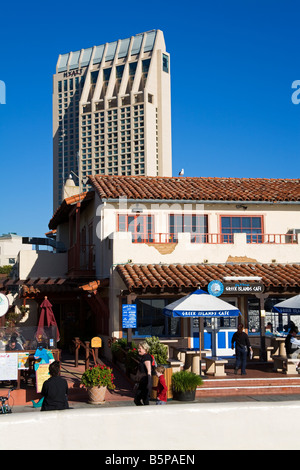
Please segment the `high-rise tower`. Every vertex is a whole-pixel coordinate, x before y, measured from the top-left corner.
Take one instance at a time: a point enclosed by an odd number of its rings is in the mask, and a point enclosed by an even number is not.
[[[65,54],[59,56],[53,82],[53,205],[54,211],[62,201],[64,183],[71,173],[81,190],[85,190],[87,177],[92,174],[125,175],[172,176],[171,131],[170,56],[166,51],[163,33],[159,30],[152,30],[129,38]]]

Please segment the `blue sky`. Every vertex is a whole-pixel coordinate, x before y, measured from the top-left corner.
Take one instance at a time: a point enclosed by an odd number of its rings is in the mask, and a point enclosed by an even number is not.
[[[6,105],[0,104],[1,207],[0,212],[0,233],[15,232],[24,236],[45,236],[52,213],[52,79],[59,54],[125,38],[152,29],[160,29],[164,32],[167,49],[171,57],[173,175],[177,175],[183,166],[186,176],[294,178],[300,177],[300,106],[292,103],[292,82],[300,79],[299,36],[300,6],[298,0],[212,0],[176,1],[164,0],[147,2],[135,1],[94,2],[90,3],[53,0],[49,2],[7,2],[1,6],[0,53],[0,79],[6,83]]]

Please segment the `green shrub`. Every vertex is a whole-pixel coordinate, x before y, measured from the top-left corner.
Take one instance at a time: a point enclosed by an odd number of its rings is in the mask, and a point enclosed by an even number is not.
[[[154,337],[148,337],[144,340],[149,344],[150,348],[150,349],[149,353],[154,356],[155,360],[156,360],[157,364],[165,364],[167,363],[168,355],[168,347],[162,343],[160,341],[158,337],[152,336]]]
[[[126,338],[120,338],[115,342],[111,344],[112,353],[114,360],[119,362],[125,364],[126,369],[127,373],[135,374],[136,373],[139,357],[136,344],[132,341],[130,349]]]
[[[127,346],[127,339],[125,338],[119,338],[119,339],[111,344],[111,350],[113,354],[117,352],[121,349],[125,349]]]
[[[131,374],[135,374],[137,371],[137,369],[139,361],[139,356],[138,351],[136,347],[132,347],[132,348],[128,350],[126,357],[126,363],[125,361],[126,367],[126,369],[127,373]]]
[[[172,376],[172,387],[175,392],[181,392],[192,391],[196,389],[197,387],[203,383],[203,381],[201,377],[191,372],[182,370],[184,371],[175,372]]]

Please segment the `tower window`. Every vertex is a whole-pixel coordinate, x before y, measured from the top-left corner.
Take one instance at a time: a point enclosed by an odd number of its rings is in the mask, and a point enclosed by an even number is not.
[[[163,71],[167,73],[169,73],[169,59],[168,55],[164,54],[162,56],[162,63]]]

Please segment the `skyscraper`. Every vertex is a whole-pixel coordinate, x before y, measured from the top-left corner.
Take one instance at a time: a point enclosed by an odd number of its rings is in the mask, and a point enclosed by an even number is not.
[[[54,211],[62,201],[64,183],[71,173],[80,190],[85,190],[88,174],[123,175],[172,176],[171,129],[170,62],[170,58],[166,50],[163,33],[159,30],[152,30],[129,38],[64,54],[59,56],[53,81],[53,205]]]

